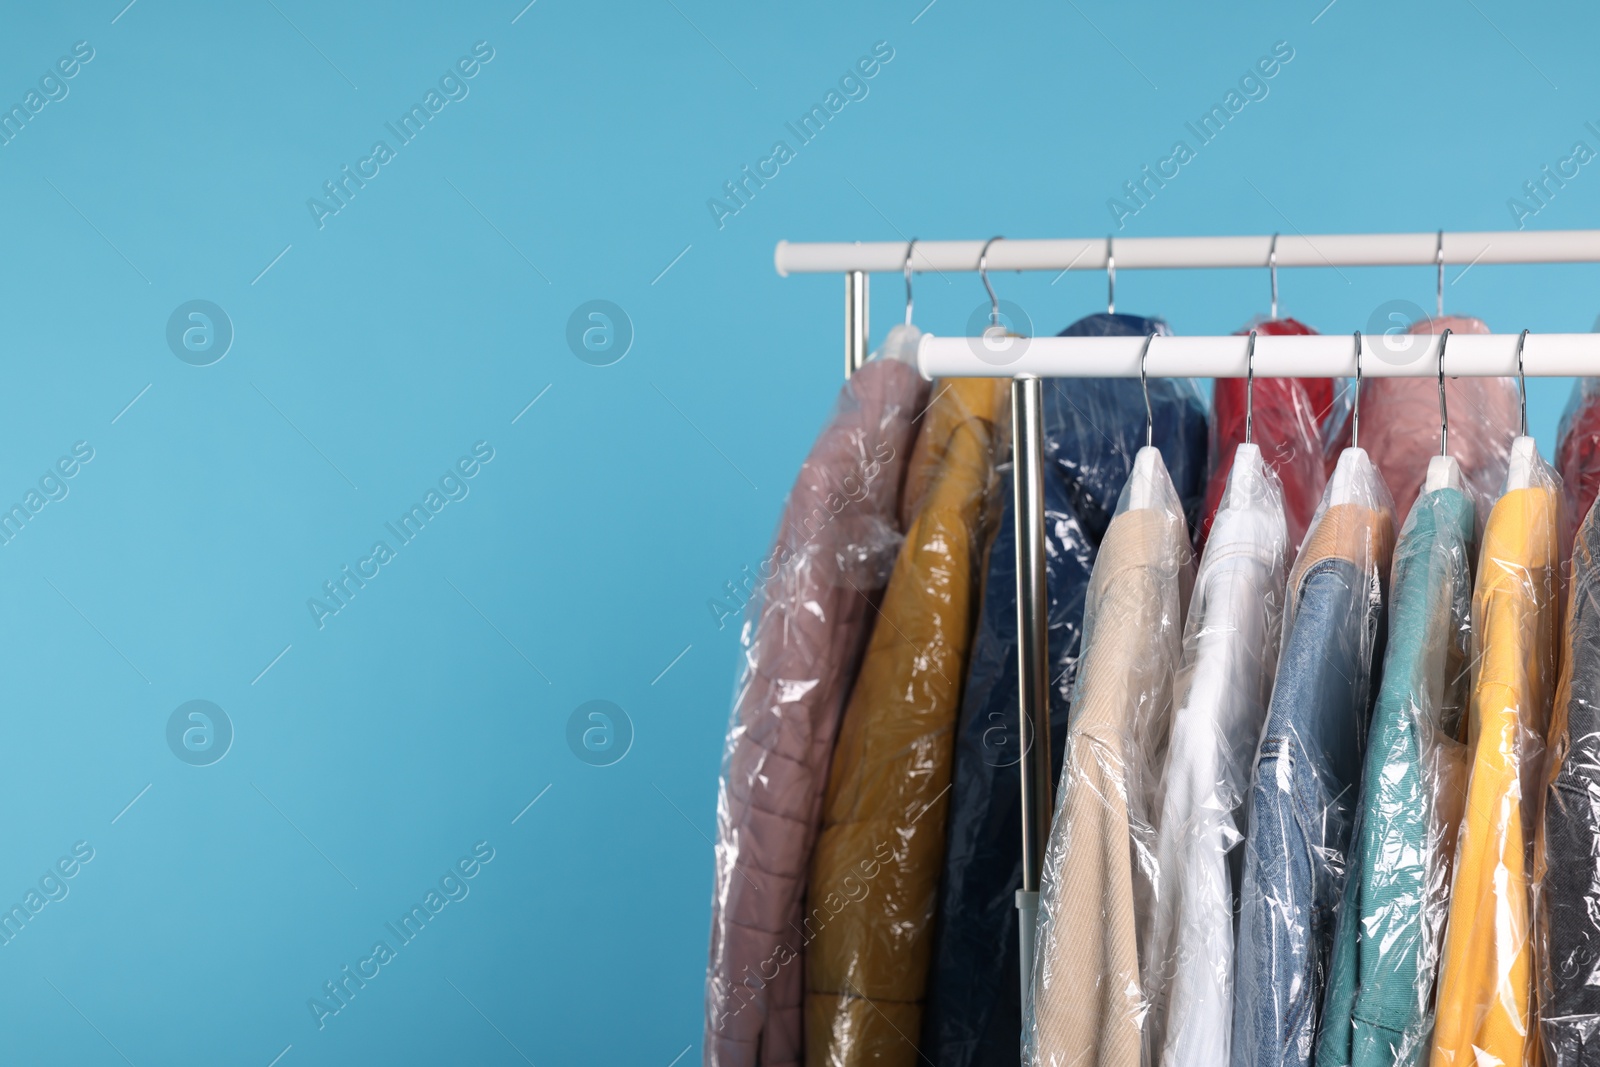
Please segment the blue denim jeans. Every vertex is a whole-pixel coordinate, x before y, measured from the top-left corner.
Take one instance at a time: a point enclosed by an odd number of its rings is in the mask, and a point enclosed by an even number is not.
[[[1368,573],[1350,559],[1328,557],[1307,566],[1297,589],[1298,607],[1282,651],[1252,789],[1242,876],[1231,1062],[1234,1067],[1306,1065],[1312,1062],[1336,908],[1343,889],[1346,853],[1355,812],[1362,751],[1373,694],[1371,665],[1383,645],[1383,610]]]

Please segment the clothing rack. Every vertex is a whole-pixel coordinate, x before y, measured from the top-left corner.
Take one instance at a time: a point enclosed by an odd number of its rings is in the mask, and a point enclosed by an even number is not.
[[[1020,737],[1024,754],[1021,762],[1023,883],[1017,896],[1024,1004],[1033,968],[1033,930],[1054,784],[1051,780],[1041,378],[1050,377],[1272,377],[1563,376],[1600,375],[1600,334],[1406,335],[1338,335],[1187,337],[1014,337],[995,327],[975,338],[922,336],[917,367],[924,377],[1012,377]],[[1556,263],[1600,263],[1600,230],[1149,238],[1089,238],[963,241],[777,243],[773,260],[780,277],[795,273],[844,273],[846,378],[863,364],[868,352],[870,272],[922,272],[1106,270],[1113,297],[1116,269],[1262,268],[1272,269],[1275,304],[1277,267],[1435,266],[1441,315],[1444,265]],[[998,323],[998,305],[990,288],[993,322]]]

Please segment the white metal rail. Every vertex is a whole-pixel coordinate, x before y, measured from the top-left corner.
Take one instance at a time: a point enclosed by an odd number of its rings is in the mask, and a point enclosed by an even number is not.
[[[1089,238],[996,240],[988,252],[989,271],[1105,270],[1111,252],[1117,269],[1240,268],[1267,267],[1275,239],[1278,267],[1398,266],[1435,264],[1442,249],[1444,264],[1580,263],[1600,261],[1600,230],[1572,230],[1341,235],[1277,235],[1213,237]],[[907,242],[840,242],[792,243],[780,240],[775,249],[774,263],[780,276],[793,273],[900,272],[905,261]],[[917,241],[912,259],[912,271],[975,271],[985,241]]]

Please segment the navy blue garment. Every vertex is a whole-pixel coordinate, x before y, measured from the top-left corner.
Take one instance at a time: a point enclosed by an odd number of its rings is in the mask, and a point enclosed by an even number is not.
[[[957,728],[947,844],[921,1041],[923,1055],[941,1067],[1013,1067],[1020,1062],[1020,985],[1015,892],[1021,885],[1021,816],[1016,619],[1016,567],[1011,470],[1004,467],[1004,513],[989,550],[982,601]],[[1075,379],[1044,382],[1046,550],[1051,678],[1052,781],[1060,773],[1089,578],[1096,550],[1109,525],[1137,450],[1145,444],[1146,414],[1138,379]],[[1189,380],[1149,380],[1156,439],[1192,524],[1203,501],[1208,437],[1204,404]],[[1062,336],[1166,334],[1165,323],[1133,316],[1090,315],[1062,332]]]

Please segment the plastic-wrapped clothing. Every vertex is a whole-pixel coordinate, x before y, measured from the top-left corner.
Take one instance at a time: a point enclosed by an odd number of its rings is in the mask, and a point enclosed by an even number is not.
[[[1435,1067],[1473,1067],[1484,1064],[1537,1062],[1538,1044],[1529,1027],[1533,984],[1530,912],[1530,864],[1543,768],[1544,739],[1557,676],[1560,575],[1558,547],[1560,488],[1554,472],[1529,448],[1527,475],[1508,480],[1508,489],[1495,504],[1483,537],[1473,603],[1473,650],[1477,672],[1468,718],[1470,777],[1459,837],[1439,987],[1431,1064]]]
[[[1234,1067],[1310,1064],[1325,983],[1335,907],[1342,893],[1365,736],[1385,639],[1384,597],[1394,534],[1390,497],[1376,467],[1361,448],[1344,451],[1289,579],[1283,642],[1266,723],[1258,749],[1242,872],[1231,1060]]]
[[[920,1048],[928,1059],[945,1067],[1015,1067],[1020,1058],[1020,1001],[1016,893],[1021,885],[1021,869],[1015,528],[1009,465],[1001,495],[1005,510],[989,551],[983,595],[957,730],[947,845]],[[1046,458],[1044,487],[1053,774],[1059,773],[1080,646],[1083,606],[1095,552],[1112,515],[1097,511],[1101,496],[1083,490],[1089,456],[1095,457],[1095,482],[1122,487],[1147,424],[1142,394],[1122,379],[1044,380],[1042,424]],[[1186,511],[1199,505],[1204,467],[1193,451],[1204,443],[1206,415],[1197,390],[1187,379],[1153,379],[1149,381],[1156,445],[1163,453]],[[1166,327],[1160,321],[1121,315],[1114,317],[1125,334],[1143,336]],[[1091,327],[1104,332],[1106,315],[1089,319]],[[1123,447],[1106,451],[1107,437]]]
[[[976,568],[993,508],[997,425],[1005,416],[1009,383],[994,379],[962,379],[934,384],[936,396],[915,449],[907,483],[924,467],[921,505],[908,529],[842,721],[830,768],[801,927],[810,944],[806,958],[805,1055],[811,1065],[915,1064],[936,894],[945,843],[946,796],[951,774],[952,737],[977,598]]]
[[[1312,389],[1310,394],[1314,405],[1320,405],[1322,396],[1327,395],[1327,407],[1316,406],[1321,434],[1325,471],[1331,476],[1344,449],[1351,446],[1353,404],[1355,397],[1354,382],[1348,379],[1326,379],[1327,393],[1323,394]]]
[[[1049,1067],[1139,1067],[1145,1009],[1137,950],[1153,904],[1155,795],[1169,731],[1174,677],[1181,652],[1183,613],[1192,578],[1189,537],[1177,494],[1157,448],[1141,448],[1095,563],[1085,607],[1084,651],[1073,697],[1073,713],[1055,811],[1043,863],[1033,979],[1024,1032],[1026,1062]]]
[[[1072,503],[1087,532],[1097,543],[1103,540],[1136,452],[1145,445],[1144,422],[1130,423],[1120,414],[1134,408],[1144,411],[1144,393],[1137,378],[1054,379],[1044,382],[1045,410],[1059,414],[1064,431],[1056,437],[1046,436],[1046,463],[1064,468]],[[1151,408],[1155,411],[1157,441],[1177,439],[1183,446],[1170,449],[1161,444],[1173,483],[1180,488],[1186,522],[1191,530],[1198,518],[1204,492],[1190,492],[1187,486],[1204,484],[1207,471],[1207,432],[1204,415],[1206,405],[1193,379],[1150,379]],[[1061,332],[1059,336],[1127,336],[1136,331],[1169,334],[1165,322],[1126,315],[1098,313],[1081,318]],[[1157,401],[1170,402],[1179,418],[1175,426],[1163,425],[1164,414]],[[1119,415],[1108,421],[1107,412]]]
[[[1564,517],[1573,527],[1587,516],[1600,488],[1600,378],[1585,377],[1576,379],[1558,426],[1558,442],[1555,454],[1557,468],[1564,490]],[[1570,529],[1563,537],[1563,549],[1573,544]]]
[[[798,1064],[801,1050],[801,938],[795,933],[836,728],[875,614],[874,608],[901,540],[896,510],[919,414],[927,402],[928,386],[913,367],[892,355],[915,345],[916,328],[897,327],[882,357],[868,362],[842,388],[834,414],[810,451],[787,501],[772,553],[758,571],[767,580],[744,628],[742,669],[724,754],[720,786],[704,1056],[707,1067],[748,1067]]]
[[[1155,850],[1157,877],[1155,913],[1143,965],[1145,995],[1149,1002],[1146,1063],[1173,1067],[1217,1067],[1229,1061],[1237,864],[1252,765],[1271,692],[1280,636],[1288,545],[1284,504],[1276,476],[1256,444],[1239,444],[1212,531],[1202,556],[1189,606]]]
[[[1215,380],[1210,454],[1215,464],[1208,482],[1205,509],[1196,536],[1197,549],[1202,550],[1225,489],[1236,446],[1245,441],[1248,392],[1253,389],[1253,442],[1258,445],[1281,485],[1291,551],[1299,545],[1322,496],[1326,478],[1319,417],[1327,417],[1332,406],[1332,379],[1258,378],[1250,385],[1246,379],[1224,378]],[[1266,336],[1315,334],[1314,330],[1293,319],[1259,321],[1241,334],[1253,329]]]
[[[1551,1067],[1578,1067],[1600,1061],[1600,884],[1595,875],[1600,866],[1600,515],[1591,508],[1574,542],[1563,660],[1550,733],[1550,761],[1535,867],[1535,927],[1538,940],[1538,1016],[1545,1062]]]
[[[1436,376],[1362,379],[1361,440],[1395,495],[1396,515],[1407,516],[1424,481],[1429,460],[1440,452],[1440,418]],[[1459,463],[1477,506],[1477,524],[1480,531],[1506,477],[1510,444],[1520,425],[1520,401],[1515,378],[1466,377],[1447,379],[1446,392],[1450,424],[1449,452]],[[1416,334],[1438,334],[1448,327],[1454,334],[1491,332],[1480,319],[1447,317],[1418,322],[1411,331]],[[1444,365],[1449,375],[1450,357],[1447,345]]]
[[[1449,877],[1466,778],[1466,749],[1456,737],[1471,690],[1470,664],[1474,505],[1462,488],[1445,485],[1421,495],[1409,515],[1395,551],[1388,637],[1378,698],[1373,713],[1344,898],[1340,908],[1316,1058],[1317,1067],[1391,1067],[1421,1062],[1432,1030],[1433,991],[1448,908]]]
[[[1331,437],[1337,437],[1350,408],[1350,396],[1341,396],[1344,379],[1323,377],[1294,379],[1301,384],[1310,402],[1313,421]],[[1246,336],[1252,329],[1265,336],[1296,336],[1315,335],[1317,331],[1292,317],[1270,318],[1258,315],[1237,332],[1234,336]],[[1240,390],[1237,394],[1242,430],[1244,391]],[[1336,450],[1327,465],[1330,472],[1338,458]],[[1241,437],[1233,443],[1243,443]],[[1256,381],[1258,387],[1265,379]],[[1347,442],[1348,432],[1343,435]]]

